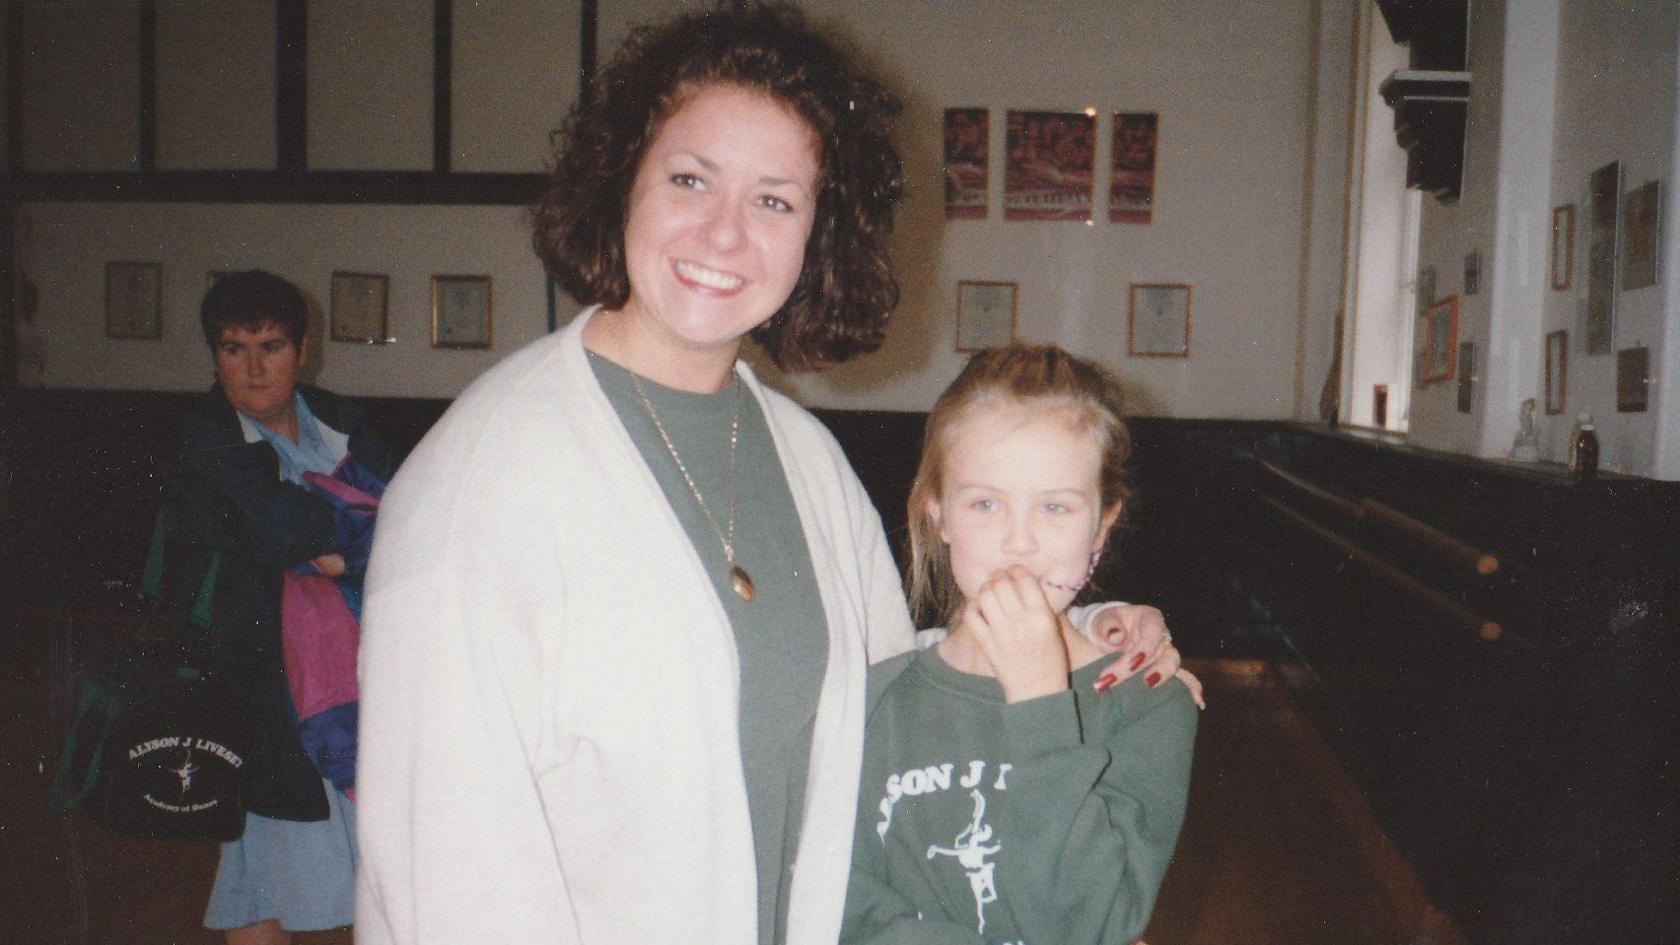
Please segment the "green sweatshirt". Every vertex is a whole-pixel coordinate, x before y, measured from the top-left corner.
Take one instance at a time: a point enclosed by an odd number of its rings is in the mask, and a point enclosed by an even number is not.
[[[1100,660],[1073,673],[1071,690],[1008,706],[996,679],[958,672],[943,661],[935,648],[898,656],[871,669],[871,693],[851,876],[841,939],[843,943],[964,943],[1054,945],[1131,942],[1144,931],[1184,817],[1197,713],[1186,689],[1176,679],[1150,690],[1138,675],[1100,695],[1091,686],[1111,660]]]

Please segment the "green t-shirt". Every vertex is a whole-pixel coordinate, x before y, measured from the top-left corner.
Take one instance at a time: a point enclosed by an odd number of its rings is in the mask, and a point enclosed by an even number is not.
[[[1099,660],[1073,673],[1070,690],[1010,705],[996,679],[955,671],[932,648],[894,658],[871,669],[871,700],[842,943],[947,943],[1051,945],[1130,943],[1143,932],[1177,840],[1185,809],[1197,713],[1186,689],[1176,679],[1151,690],[1138,675],[1102,694],[1091,687],[1111,660]]]
[[[760,943],[770,945],[785,941],[789,873],[799,841],[813,727],[827,659],[827,624],[800,520],[775,445],[756,399],[735,380],[716,395],[675,390],[642,378],[641,385],[689,473],[722,529],[728,530],[731,420],[738,405],[740,426],[735,465],[734,561],[750,575],[757,592],[752,603],[740,599],[730,585],[727,560],[719,539],[673,462],[626,369],[593,353],[589,359],[598,381],[682,524],[721,600],[736,639],[740,684],[740,743],[758,872]]]

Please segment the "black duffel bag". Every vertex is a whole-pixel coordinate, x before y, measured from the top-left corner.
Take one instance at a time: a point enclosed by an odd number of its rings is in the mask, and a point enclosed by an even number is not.
[[[250,715],[239,702],[191,669],[132,664],[121,676],[91,677],[82,681],[71,726],[64,743],[49,799],[49,807],[62,813],[82,804],[95,821],[114,833],[129,836],[227,841],[240,837],[244,828],[247,761],[255,739]]]

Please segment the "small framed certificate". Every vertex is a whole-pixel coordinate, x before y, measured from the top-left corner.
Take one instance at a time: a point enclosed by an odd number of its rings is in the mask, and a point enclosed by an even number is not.
[[[153,340],[161,338],[161,264],[153,262],[107,262],[105,273],[106,336],[113,338]]]
[[[383,343],[388,340],[387,329],[388,280],[387,275],[334,271],[331,278],[331,338],[335,341],[367,343]]]
[[[1130,285],[1130,311],[1128,335],[1128,355],[1144,357],[1188,357],[1189,349],[1192,287],[1188,284],[1134,284]]]
[[[431,282],[432,329],[432,346],[442,348],[484,349],[491,347],[491,280],[489,276],[447,275],[433,275]]]
[[[1017,283],[1007,282],[962,280],[958,284],[958,321],[955,348],[961,352],[973,352],[1004,345],[1014,340],[1016,323]]]

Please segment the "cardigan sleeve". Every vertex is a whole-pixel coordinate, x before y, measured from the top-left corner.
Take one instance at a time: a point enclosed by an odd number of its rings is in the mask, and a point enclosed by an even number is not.
[[[445,945],[466,942],[570,943],[579,940],[568,886],[556,852],[538,783],[543,766],[545,678],[536,628],[561,622],[565,601],[561,582],[553,582],[534,599],[520,559],[532,554],[517,502],[465,477],[449,451],[458,441],[416,452],[385,494],[367,580],[360,662],[360,715],[357,816],[360,847],[356,916],[358,942]]]

